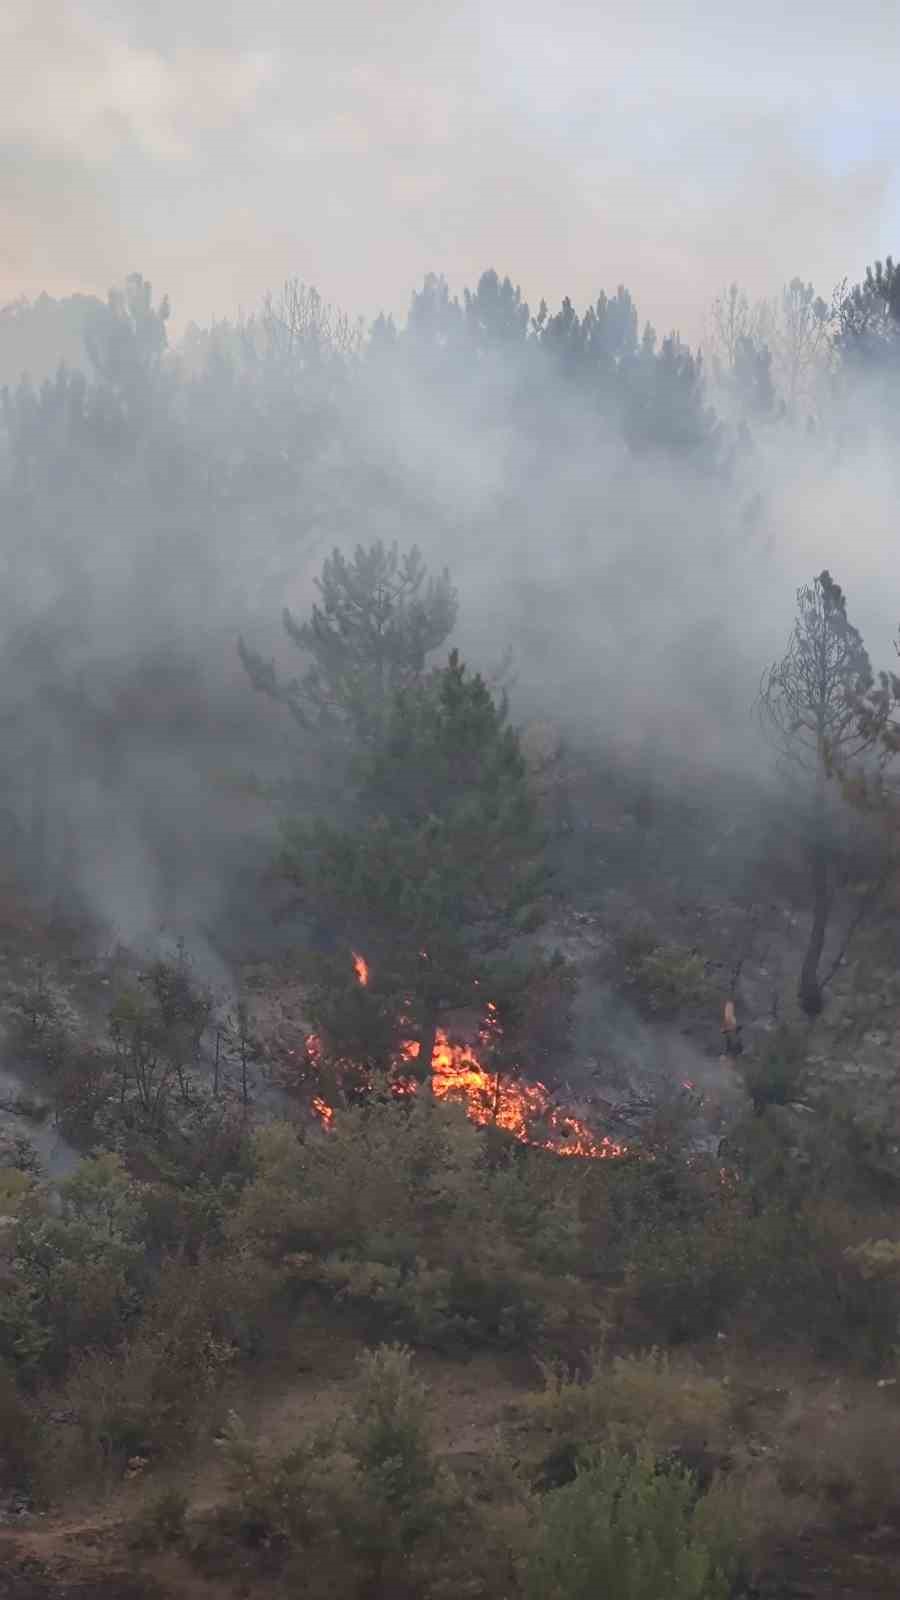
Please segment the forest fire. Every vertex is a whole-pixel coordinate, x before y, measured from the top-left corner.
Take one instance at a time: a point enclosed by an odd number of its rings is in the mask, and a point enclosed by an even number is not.
[[[334,1108],[329,1105],[321,1096],[315,1096],[312,1100],[312,1107],[326,1128],[330,1128],[333,1125],[335,1116]]]
[[[602,1159],[625,1155],[626,1147],[604,1136],[598,1137],[582,1121],[555,1106],[549,1089],[540,1081],[519,1081],[485,1069],[472,1046],[453,1043],[443,1029],[438,1029],[431,1067],[431,1088],[435,1098],[461,1100],[471,1121],[481,1126],[492,1124],[512,1134],[517,1139],[563,1156]],[[496,1009],[489,1001],[480,1038],[485,1047],[497,1035]],[[313,1099],[312,1106],[325,1128],[333,1126],[335,1111],[320,1095]],[[365,987],[369,982],[369,969],[365,959],[354,951],[353,962],[358,980]],[[419,1083],[410,1077],[394,1084],[397,1095],[417,1093]],[[402,1046],[402,1058],[408,1062],[417,1059],[420,1049],[419,1041],[409,1041]],[[319,1041],[311,1038],[306,1047],[314,1060],[318,1055]]]

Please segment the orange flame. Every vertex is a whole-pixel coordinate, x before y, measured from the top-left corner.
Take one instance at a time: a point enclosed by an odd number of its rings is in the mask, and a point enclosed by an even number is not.
[[[329,1105],[321,1096],[315,1096],[312,1101],[312,1107],[321,1120],[325,1128],[331,1128],[334,1122],[335,1114],[334,1108]]]
[[[453,1043],[443,1029],[438,1030],[431,1065],[431,1089],[436,1098],[461,1100],[471,1121],[479,1125],[495,1124],[522,1142],[538,1146],[562,1156],[601,1159],[622,1156],[627,1148],[604,1136],[598,1137],[581,1120],[555,1106],[549,1089],[542,1082],[514,1080],[484,1069],[472,1046]],[[488,1046],[498,1030],[495,1004],[489,1001],[480,1035],[481,1044]],[[326,1129],[333,1126],[335,1111],[321,1096],[316,1096],[311,1103]],[[414,1078],[397,1080],[393,1091],[398,1095],[412,1095],[420,1087]],[[359,982],[365,987],[370,975],[365,958],[354,952],[353,959]],[[408,1062],[416,1059],[420,1052],[420,1042],[411,1039],[401,1046],[401,1057]],[[313,1063],[317,1063],[321,1053],[320,1041],[313,1035],[307,1041],[307,1053]]]

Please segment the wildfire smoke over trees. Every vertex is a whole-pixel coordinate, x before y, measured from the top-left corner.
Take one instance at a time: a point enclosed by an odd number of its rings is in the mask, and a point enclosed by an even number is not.
[[[897,442],[890,359],[895,273],[890,259],[831,309],[798,277],[765,317],[735,288],[719,306],[719,366],[643,321],[628,288],[533,311],[516,280],[490,271],[458,298],[439,276],[425,280],[402,327],[382,317],[369,333],[296,283],[251,317],[174,337],[169,305],[142,277],[62,318],[85,329],[85,366],[4,393],[3,849],[42,935],[17,915],[10,885],[0,987],[24,1084],[4,1103],[16,1133],[0,1140],[0,1489],[50,1507],[55,1494],[148,1481],[133,1547],[170,1564],[208,1559],[259,1582],[371,1598],[568,1592],[579,1575],[631,1600],[642,1587],[711,1600],[756,1588],[840,1509],[857,1547],[896,1520],[897,1419],[869,1392],[894,1360],[900,1285],[890,1218],[900,1187],[890,1110],[834,1091],[858,1026],[864,1065],[893,1051],[890,887],[897,888],[897,680],[870,669],[890,590],[874,597],[846,535],[881,527]],[[854,1381],[859,1430],[779,1382],[757,1416],[760,1351]],[[266,1450],[225,1406],[254,1400],[282,1365],[290,1371],[288,1453]],[[228,1506],[195,1542],[181,1485],[216,1440],[228,1463]],[[365,1353],[338,1417],[307,1429],[306,1399],[340,1391],[343,1346]],[[764,677],[760,707],[769,744],[746,733],[760,666],[781,648],[795,579],[807,572],[788,649]],[[855,933],[880,941],[876,1031],[855,954]],[[437,1436],[424,1427],[423,1354],[448,1387]],[[29,1118],[78,1170],[46,1175],[20,1124]],[[174,963],[160,953],[172,930],[186,937]],[[7,318],[22,342],[30,311]]]

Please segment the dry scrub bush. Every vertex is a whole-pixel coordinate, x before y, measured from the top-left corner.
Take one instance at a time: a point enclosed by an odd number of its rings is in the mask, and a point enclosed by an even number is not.
[[[178,1456],[194,1446],[216,1419],[222,1388],[241,1352],[241,1339],[265,1315],[273,1284],[263,1265],[238,1259],[224,1261],[212,1258],[193,1264],[183,1260],[167,1261],[139,1320],[116,1351],[88,1350],[77,1362],[62,1392],[62,1403],[77,1419],[55,1466],[60,1489],[79,1481],[98,1482],[119,1476],[132,1456],[154,1461]]]
[[[12,1165],[0,1166],[0,1217],[7,1219],[13,1218],[20,1212],[23,1202],[33,1187],[33,1181],[28,1172]]]
[[[845,1253],[848,1260],[856,1265],[865,1281],[880,1280],[892,1281],[900,1277],[900,1242],[883,1238],[875,1240],[867,1240],[859,1245],[848,1247]]]
[[[233,1505],[221,1525],[224,1534],[230,1525],[247,1544],[265,1549],[283,1566],[287,1578],[303,1576],[305,1594],[314,1595],[443,1597],[492,1593],[480,1576],[495,1557],[489,1532],[482,1528],[434,1450],[427,1391],[412,1371],[410,1353],[400,1346],[381,1347],[360,1357],[350,1401],[332,1427],[311,1432],[285,1455],[266,1457],[233,1413],[223,1441]]]
[[[219,1520],[222,1533],[233,1530],[241,1540],[253,1547],[277,1545],[285,1549],[293,1545],[304,1546],[327,1538],[330,1526],[326,1500],[331,1498],[331,1474],[325,1464],[329,1453],[330,1433],[312,1433],[294,1448],[277,1457],[267,1456],[254,1442],[237,1413],[231,1411],[218,1442],[225,1461],[228,1488],[231,1499]]]
[[[169,1487],[150,1497],[129,1531],[129,1544],[132,1549],[144,1551],[154,1551],[164,1549],[181,1542],[186,1534],[186,1519],[189,1506],[188,1497],[177,1488]]]
[[[314,1285],[362,1316],[369,1337],[404,1337],[448,1346],[463,1343],[525,1343],[536,1334],[554,1286],[544,1277],[552,1262],[560,1275],[577,1255],[578,1228],[575,1201],[563,1177],[551,1203],[541,1163],[501,1166],[489,1159],[489,1141],[467,1119],[461,1107],[438,1104],[424,1094],[410,1104],[386,1098],[337,1114],[333,1130],[301,1139],[285,1125],[264,1128],[255,1140],[255,1175],[244,1190],[231,1227],[231,1237],[287,1268],[300,1294]]]
[[[754,1585],[764,1571],[775,1562],[780,1551],[801,1537],[821,1517],[820,1501],[804,1492],[787,1494],[771,1457],[744,1461],[716,1476],[698,1506],[694,1526],[716,1565],[732,1582],[732,1590],[742,1594]]]
[[[168,1338],[159,1329],[145,1330],[116,1354],[88,1353],[77,1364],[64,1390],[65,1405],[74,1412],[77,1424],[56,1465],[61,1492],[81,1484],[98,1484],[121,1475],[130,1458],[149,1460],[176,1456],[193,1446],[214,1415],[211,1402],[224,1374],[233,1359],[233,1349],[214,1340],[207,1330],[186,1329],[183,1322]]]
[[[692,1465],[727,1454],[731,1440],[731,1403],[728,1388],[718,1379],[706,1376],[693,1364],[655,1349],[641,1355],[617,1357],[607,1364],[598,1354],[588,1377],[580,1382],[559,1368],[546,1368],[544,1392],[528,1399],[523,1408],[525,1426],[551,1470],[564,1473],[579,1456],[605,1446],[620,1450],[642,1448],[661,1458],[675,1455]]]
[[[2,1227],[4,1251],[9,1263],[4,1295],[0,1299],[0,1355],[16,1365],[21,1378],[63,1378],[72,1361],[83,1354],[114,1353],[125,1338],[133,1341],[142,1329],[141,1312],[148,1296],[160,1298],[176,1270],[175,1256],[166,1257],[162,1247],[169,1243],[179,1254],[188,1253],[197,1270],[186,1268],[176,1316],[206,1297],[211,1316],[246,1353],[257,1347],[264,1320],[258,1314],[272,1288],[272,1276],[250,1252],[232,1249],[226,1261],[199,1271],[212,1246],[225,1241],[224,1217],[232,1201],[224,1188],[201,1183],[186,1193],[170,1186],[138,1184],[130,1177],[118,1155],[106,1152],[84,1162],[60,1185],[58,1214],[51,1212],[46,1192],[30,1183],[17,1198],[18,1216]],[[211,1270],[220,1286],[213,1292],[207,1287]],[[175,1224],[184,1224],[180,1238]]]
[[[801,1400],[788,1410],[776,1445],[780,1483],[784,1493],[816,1500],[829,1520],[840,1518],[852,1524],[875,1525],[900,1513],[900,1411],[895,1400],[882,1393],[842,1403],[837,1387],[815,1405]]]

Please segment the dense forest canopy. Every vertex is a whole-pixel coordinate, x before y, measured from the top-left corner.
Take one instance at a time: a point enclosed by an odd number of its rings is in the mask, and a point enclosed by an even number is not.
[[[702,352],[652,328],[622,285],[583,308],[527,304],[513,278],[489,271],[460,295],[436,274],[412,294],[405,324],[382,316],[368,329],[295,280],[269,296],[253,315],[170,334],[170,305],[137,273],[106,298],[16,302],[0,322],[3,391],[4,629],[7,823],[44,894],[88,893],[106,921],[147,934],[154,921],[199,927],[222,913],[221,848],[240,814],[249,861],[268,825],[246,817],[246,782],[310,784],[303,734],[285,744],[276,705],[253,696],[234,646],[285,685],[297,669],[278,618],[304,615],[313,597],[312,576],[330,550],[378,540],[421,548],[433,572],[449,565],[462,602],[455,640],[488,676],[506,661],[516,717],[548,716],[591,748],[610,744],[672,781],[709,769],[762,781],[767,759],[747,716],[752,683],[785,627],[791,584],[808,573],[807,551],[834,545],[851,510],[859,529],[852,590],[867,633],[890,626],[870,567],[893,494],[896,408],[885,402],[897,331],[896,270],[890,258],[827,302],[799,278],[755,306],[735,284],[715,300]],[[197,806],[206,824],[182,862]]]

